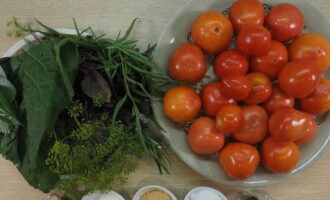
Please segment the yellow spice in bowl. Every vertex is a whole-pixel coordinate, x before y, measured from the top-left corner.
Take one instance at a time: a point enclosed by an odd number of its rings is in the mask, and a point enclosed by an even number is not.
[[[138,200],[172,200],[172,199],[168,194],[163,191],[159,190],[151,190],[146,192],[140,197],[140,199]]]

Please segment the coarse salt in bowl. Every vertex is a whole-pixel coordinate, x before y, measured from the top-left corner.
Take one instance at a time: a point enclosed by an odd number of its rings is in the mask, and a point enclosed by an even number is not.
[[[186,195],[184,200],[227,200],[227,198],[219,191],[209,187],[197,187],[192,190]]]

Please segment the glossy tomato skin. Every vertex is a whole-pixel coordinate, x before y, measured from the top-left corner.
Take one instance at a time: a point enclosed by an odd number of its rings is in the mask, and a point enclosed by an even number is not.
[[[259,0],[236,0],[238,1],[234,2],[230,10],[230,19],[235,29],[235,30],[240,31],[244,26],[253,25],[261,25],[261,27],[264,23],[265,14],[263,5],[262,4]]]
[[[278,78],[279,84],[282,90],[288,95],[295,98],[304,98],[311,94],[317,87],[319,83],[320,79],[320,72],[318,68],[312,61],[308,60],[297,60],[288,63],[283,69],[280,73]]]
[[[263,73],[268,76],[272,79],[276,79],[278,74],[288,62],[288,52],[286,47],[281,43],[277,41],[272,41],[271,44],[270,50],[266,53],[262,55],[258,56],[255,56],[251,58],[251,65],[252,71],[257,72]]]
[[[307,125],[306,133],[299,139],[295,141],[296,143],[296,144],[300,145],[305,144],[309,142],[316,136],[317,132],[317,126],[316,122],[312,116],[308,114],[306,115],[308,116],[307,118],[308,122],[307,120],[308,127]]]
[[[272,172],[279,173],[285,173],[289,172],[295,168],[300,158],[300,152],[297,145],[293,142],[284,142],[278,141],[271,137],[269,137],[263,142],[261,151],[261,155],[263,163],[263,166],[267,169]]]
[[[330,81],[323,78],[322,78],[316,90],[310,95],[305,98],[301,99],[300,104],[301,108],[305,111],[312,114],[318,115],[322,115],[329,111],[330,109]]]
[[[219,79],[223,79],[226,76],[230,74],[236,73],[237,74],[246,74],[249,68],[249,62],[248,60],[240,51],[236,50],[226,50],[216,57],[215,63],[214,66],[214,71],[216,75]]]
[[[241,31],[239,32],[237,40],[237,46],[240,51],[245,54],[253,56],[259,56],[266,53],[270,50],[271,46],[271,35],[269,31],[264,27],[262,26],[255,25],[253,26],[247,26],[243,27]]]
[[[245,75],[237,74],[229,74],[221,81],[220,88],[225,97],[235,99],[233,100],[237,100],[237,101],[246,99],[249,95],[250,92],[252,88],[252,85]]]
[[[207,68],[207,65],[205,57],[202,51],[199,47],[195,45],[190,43],[186,43],[178,47],[173,53],[169,62],[168,70],[170,75],[173,79],[179,80],[190,83],[196,83],[200,81],[204,76],[206,72]]]
[[[221,132],[217,131],[215,127],[215,123],[213,119],[206,117],[202,117],[195,120],[192,124],[189,129],[188,134],[188,143],[191,149],[196,153],[205,155],[210,154],[218,153],[223,146],[224,144],[224,136]]]
[[[218,111],[221,106],[221,105],[229,103],[236,103],[235,100],[228,98],[225,97],[221,91],[221,83],[219,82],[213,82],[203,86],[201,93],[202,103],[204,113],[209,116],[214,117],[216,116]]]
[[[330,46],[327,40],[322,36],[318,34],[314,33],[308,33],[300,36],[296,38],[289,48],[289,56],[290,60],[307,59],[309,59],[316,63],[319,68],[321,72],[326,72],[330,65]]]
[[[308,128],[308,123],[309,119],[308,114],[297,110],[293,108],[285,107],[283,107],[276,111],[272,114],[269,120],[269,131],[271,136],[275,139],[280,141],[291,142],[297,141],[305,135]]]
[[[256,105],[248,105],[242,107],[243,119],[243,124],[240,129],[232,134],[235,140],[246,143],[251,144],[256,144],[263,141],[264,139],[267,135],[268,119],[268,115],[266,111],[265,111],[263,107]]]
[[[282,42],[291,40],[298,36],[302,31],[304,28],[304,17],[300,9],[293,5],[288,3],[282,3],[273,7],[270,11],[266,17],[266,23],[270,28],[272,31],[273,37],[274,39]]]
[[[172,119],[173,121],[178,122],[187,122],[193,120],[198,114],[201,108],[201,99],[196,93],[193,88],[185,86],[179,86],[174,88],[173,88],[166,92],[163,101],[163,110],[166,116]]]
[[[271,114],[272,113],[277,110],[278,110],[283,107],[289,107],[293,108],[295,103],[295,102],[294,98],[290,97],[283,92],[278,85],[275,85],[273,88],[272,93],[271,95],[263,105],[267,112]]]
[[[225,172],[230,178],[234,179],[238,179],[242,180],[246,179],[254,174],[258,166],[260,161],[260,157],[259,153],[256,148],[251,145],[242,143],[232,143],[230,144],[229,144],[220,152],[219,159],[218,158],[220,164],[223,168]]]
[[[232,133],[238,130],[239,130],[243,123],[243,116],[241,107],[235,104],[225,104],[221,106],[216,116],[216,120],[215,121],[217,130],[223,133]]]
[[[233,37],[233,28],[231,23],[229,19],[225,16],[218,12],[214,11],[208,11],[199,16],[193,25],[192,32],[192,37],[194,42],[204,50],[208,54],[215,54],[220,52],[228,48],[230,44]]]
[[[267,100],[270,96],[272,92],[272,83],[269,78],[265,75],[261,73],[257,72],[254,72],[249,74],[248,73],[247,77],[252,84],[252,89],[249,95],[244,101],[245,103],[250,104],[258,104],[262,103]]]

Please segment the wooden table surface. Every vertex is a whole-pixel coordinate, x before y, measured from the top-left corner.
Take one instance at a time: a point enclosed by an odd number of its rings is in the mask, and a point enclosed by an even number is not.
[[[74,17],[82,28],[91,26],[98,31],[107,33],[111,36],[115,36],[119,30],[125,30],[133,19],[137,17],[141,18],[141,22],[136,27],[133,33],[133,37],[140,40],[140,45],[145,45],[148,43],[155,43],[169,20],[188,0],[72,0],[1,0],[0,13],[0,53],[1,55],[12,45],[19,39],[6,37],[5,32],[7,31],[6,22],[15,16],[25,22],[33,22],[33,18],[36,18],[48,25],[59,28],[73,28],[72,18]],[[172,170],[170,175],[160,175],[152,161],[148,160],[143,161],[138,171],[130,176],[128,183],[116,189],[117,191],[124,195],[127,199],[131,199],[132,195],[140,187],[151,184],[163,185],[171,190],[182,200],[185,193],[196,186],[211,186],[217,188],[225,193],[229,193],[230,189],[216,183],[212,182],[195,172],[187,166],[177,157],[171,152]],[[305,172],[284,183],[269,187],[262,188],[267,191],[277,200],[330,200],[330,152],[329,152],[311,168]],[[12,164],[0,157],[0,200],[39,200],[45,195],[34,189],[27,184]],[[330,7],[329,0],[310,0],[319,6],[326,13],[330,16]]]

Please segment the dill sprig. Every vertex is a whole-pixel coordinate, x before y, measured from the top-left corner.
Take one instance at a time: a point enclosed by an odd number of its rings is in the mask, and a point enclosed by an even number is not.
[[[21,24],[17,18],[15,17],[14,16],[11,20],[6,23],[7,27],[11,28],[12,30],[6,32],[6,35],[10,37],[21,37],[28,32],[28,28],[26,28],[26,26]]]
[[[53,146],[50,150],[46,163],[50,167],[51,171],[61,176],[57,186],[58,190],[64,192],[66,197],[75,200],[81,199],[86,194],[97,191],[106,192],[110,190],[116,185],[124,184],[127,180],[127,175],[137,169],[138,165],[138,159],[144,155],[143,149],[140,143],[136,140],[134,135],[130,133],[126,126],[119,122],[112,122],[109,118],[107,112],[97,118],[89,119],[85,119],[85,113],[81,111],[82,104],[79,102],[73,102],[71,106],[67,109],[69,117],[62,120],[74,119],[76,122],[75,126],[65,137],[56,140]],[[61,119],[55,128],[55,132],[58,132],[61,125]]]

